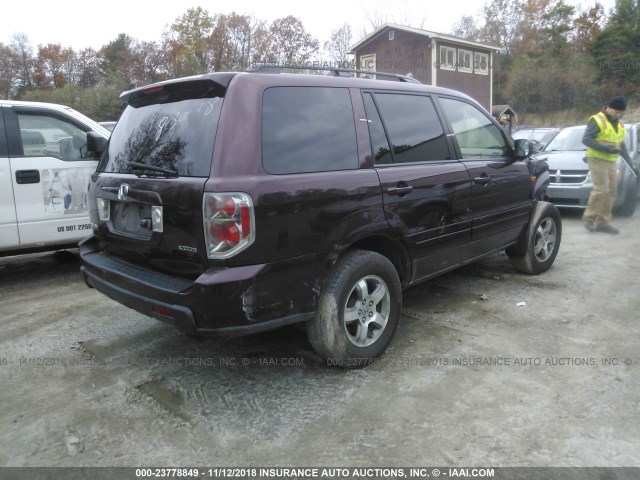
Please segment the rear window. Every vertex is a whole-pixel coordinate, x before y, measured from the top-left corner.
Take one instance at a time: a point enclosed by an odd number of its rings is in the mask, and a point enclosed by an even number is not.
[[[143,174],[153,176],[161,176],[173,172],[177,175],[185,177],[208,177],[210,173],[215,137],[223,101],[224,89],[210,82],[167,85],[162,88],[135,97],[123,113],[111,136],[108,148],[97,170],[106,172]],[[149,166],[148,170],[143,168]]]
[[[262,142],[263,165],[266,171],[273,174],[303,173],[354,169],[358,168],[358,160],[354,121],[349,89],[341,88],[311,87],[274,87],[266,90],[263,97]]]

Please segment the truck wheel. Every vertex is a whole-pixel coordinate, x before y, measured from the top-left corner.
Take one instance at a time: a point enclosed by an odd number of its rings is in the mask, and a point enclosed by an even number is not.
[[[355,250],[346,253],[338,262],[327,279],[319,300],[318,307],[315,317],[307,323],[307,334],[312,347],[326,360],[328,364],[349,368],[359,368],[370,364],[387,349],[398,325],[402,303],[402,291],[399,277],[392,263],[382,255],[370,251]]]
[[[556,258],[560,245],[562,230],[561,218],[557,207],[547,202],[539,202],[528,228],[527,235],[523,239],[524,244],[519,248],[508,250],[507,253],[518,251],[523,253],[519,255],[512,255],[510,259],[513,266],[521,272],[531,274],[539,274],[548,270]]]
[[[626,191],[623,203],[619,207],[615,209],[615,213],[620,216],[629,217],[633,215],[636,209],[638,201],[638,182],[634,177],[630,182]]]

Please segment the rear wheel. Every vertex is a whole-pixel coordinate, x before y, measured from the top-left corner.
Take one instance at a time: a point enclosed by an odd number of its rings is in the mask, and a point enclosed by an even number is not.
[[[345,254],[336,265],[326,282],[320,298],[316,315],[307,325],[307,334],[310,342],[314,348],[329,364],[349,368],[365,367],[386,350],[394,334],[398,324],[401,310],[402,296],[401,284],[393,264],[382,255],[370,251],[355,250]]]
[[[520,242],[524,242],[515,248],[507,250],[512,264],[519,271],[530,274],[539,274],[548,270],[556,258],[560,245],[562,231],[561,218],[557,207],[547,202],[538,202],[537,206],[525,236]]]

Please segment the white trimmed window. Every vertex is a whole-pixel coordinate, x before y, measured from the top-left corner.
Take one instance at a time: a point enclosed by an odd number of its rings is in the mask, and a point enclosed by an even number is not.
[[[440,68],[446,70],[455,70],[456,54],[456,50],[453,48],[442,46],[440,48]]]
[[[458,70],[462,72],[466,72],[471,73],[473,72],[473,66],[472,62],[473,54],[471,51],[459,49],[458,52]]]
[[[476,52],[474,55],[474,72],[477,74],[487,75],[489,71],[489,58],[488,54],[484,53],[480,53]]]
[[[364,55],[360,57],[360,70],[376,71],[376,57],[375,53],[370,55]],[[375,79],[375,75],[360,74],[360,77],[367,77]]]

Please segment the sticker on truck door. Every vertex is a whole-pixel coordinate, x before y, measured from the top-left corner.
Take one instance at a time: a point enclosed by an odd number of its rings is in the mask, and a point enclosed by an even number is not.
[[[43,195],[44,207],[44,211],[47,216],[55,216],[69,214],[88,213],[87,190],[90,176],[94,169],[88,167],[86,168],[44,169],[40,170],[41,183]]]

